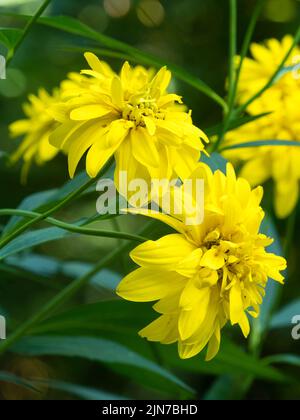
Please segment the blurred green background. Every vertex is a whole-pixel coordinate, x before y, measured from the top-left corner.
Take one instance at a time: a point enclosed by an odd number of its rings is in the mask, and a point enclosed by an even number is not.
[[[227,70],[228,40],[228,1],[217,0],[53,0],[47,11],[48,15],[68,15],[76,18],[97,30],[183,67],[198,76],[224,97]],[[86,68],[82,53],[73,49],[97,47],[96,43],[36,24],[13,60],[8,71],[8,80],[0,82],[0,149],[9,152],[15,149],[16,141],[8,138],[8,124],[23,116],[21,106],[27,95],[42,86],[49,90],[58,85],[68,72]],[[53,377],[102,389],[104,385],[110,392],[136,398],[177,398],[181,395],[166,392],[136,383],[126,375],[120,375],[117,366],[112,370],[100,365],[78,359],[48,358],[31,359],[8,355],[1,359],[1,367],[21,375]],[[68,179],[66,160],[62,155],[42,168],[33,167],[26,187],[20,185],[20,166],[8,167],[4,159],[0,159],[0,208],[14,208],[28,195],[34,192],[60,187]],[[12,325],[23,320],[53,294],[53,290],[22,278],[0,271],[0,308],[8,316]],[[294,33],[300,21],[300,0],[267,0],[266,6],[257,26],[254,39],[259,42],[271,37],[280,38],[288,33]],[[46,254],[62,261],[71,261],[93,262],[100,258],[105,250],[116,245],[114,240],[80,238],[76,241],[69,239],[45,245],[34,251],[40,255]],[[173,80],[174,89],[183,96],[186,104],[193,109],[193,117],[197,125],[204,129],[219,123],[222,117],[221,111],[211,100],[180,81]],[[257,379],[246,395],[247,399],[287,399],[300,397],[300,385],[281,384]],[[23,22],[8,13],[33,14],[40,5],[41,1],[0,0],[0,27],[22,27]],[[289,275],[287,284],[284,288],[282,305],[300,298],[299,261],[300,236],[295,234],[289,262]],[[263,354],[293,353],[299,355],[300,342],[292,341],[290,328],[273,330],[266,339]],[[196,390],[197,397],[201,398],[217,378],[210,373],[185,371],[179,375]],[[3,399],[24,398],[67,398],[64,394],[46,390],[38,397],[15,386],[0,383],[0,393]],[[64,212],[60,217],[73,220],[95,211],[96,193],[87,200]],[[255,4],[255,0],[239,0],[239,47]],[[92,286],[80,295],[75,303],[97,302],[112,298],[112,294],[101,288]],[[148,355],[146,345],[134,335],[122,340],[133,349],[140,345],[139,351]],[[134,231],[141,221],[129,218],[120,218],[119,224],[125,229]],[[55,278],[50,280],[55,285],[66,284],[68,278],[57,272]],[[279,232],[284,236],[286,222],[277,222]],[[116,69],[120,69],[121,61],[112,59],[108,62]],[[123,271],[119,260],[112,269],[117,272]],[[235,340],[243,346],[248,344],[233,333]],[[136,320],[135,331],[144,322]],[[295,232],[299,232],[299,210]],[[295,372],[296,367],[287,368],[286,372]],[[111,222],[107,221],[100,226],[111,226]],[[125,270],[128,270],[128,261],[124,261]],[[108,330],[104,335],[111,337]],[[157,352],[157,346],[150,351]],[[81,335],[86,333],[83,327]],[[42,263],[39,259],[37,266]]]

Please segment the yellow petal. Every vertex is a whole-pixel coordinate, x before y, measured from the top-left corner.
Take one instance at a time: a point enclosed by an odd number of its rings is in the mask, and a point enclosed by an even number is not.
[[[89,65],[94,71],[104,75],[107,76],[111,76],[113,73],[109,66],[105,63],[100,61],[98,57],[94,54],[90,52],[86,52],[84,55],[84,56],[87,61]]]
[[[245,338],[249,338],[248,337],[250,333],[250,324],[247,316],[245,312],[243,312],[239,320],[239,325],[242,331]]]
[[[131,256],[134,262],[144,267],[154,268],[158,268],[170,271],[176,270],[177,265],[192,252],[195,250],[195,246],[188,242],[183,235],[177,234],[170,234],[156,241],[149,241],[139,246],[132,251]]]
[[[77,167],[80,160],[87,150],[97,141],[101,141],[101,137],[103,137],[102,142],[105,142],[106,129],[98,128],[96,124],[85,130],[82,134],[75,137],[70,146],[68,152],[68,159],[69,173],[71,178],[73,178]]]
[[[178,336],[177,327],[177,318],[169,315],[163,315],[157,319],[142,330],[139,333],[140,336],[149,340],[149,341],[160,342],[164,344],[171,344],[177,341]]]
[[[276,185],[275,198],[275,208],[277,216],[281,219],[285,219],[292,213],[296,206],[298,201],[299,195],[299,180],[292,180],[282,188],[279,183]]]
[[[93,104],[89,105],[86,105],[75,109],[71,112],[70,117],[72,120],[79,121],[94,119],[106,116],[107,115],[112,111],[111,109],[105,106]]]
[[[163,298],[183,288],[186,281],[184,277],[175,272],[164,273],[162,277],[161,273],[154,269],[143,268],[139,268],[124,278],[119,285],[117,289],[117,294],[123,298],[130,301],[139,302],[155,301]]]
[[[159,166],[160,162],[158,151],[155,142],[155,137],[149,135],[148,131],[145,128],[139,127],[131,131],[131,135],[132,149],[135,159],[143,165],[156,168]]]
[[[189,277],[193,277],[196,273],[200,266],[200,262],[203,254],[202,250],[199,248],[197,249],[196,249],[191,253],[183,260],[182,260],[176,268],[176,271],[184,276]]]
[[[241,171],[241,177],[248,180],[252,186],[256,186],[261,185],[267,181],[271,176],[271,166],[269,161],[264,157],[258,157],[254,159],[247,162],[244,166]]]
[[[112,81],[111,86],[111,90],[112,100],[113,104],[117,106],[119,110],[122,110],[124,106],[124,97],[122,85],[121,81],[119,77],[115,76]]]
[[[180,221],[168,215],[155,211],[142,208],[140,209],[132,208],[128,208],[130,209],[121,210],[132,214],[137,214],[155,219],[160,221],[168,225],[178,232],[184,234],[185,234],[186,230],[185,225]]]
[[[10,124],[9,129],[11,137],[17,137],[23,135],[28,132],[31,125],[30,120],[24,119],[25,120],[20,120]]]
[[[154,119],[150,117],[143,117],[143,119],[145,123],[147,129],[150,136],[154,136],[156,132],[156,125]]]
[[[201,266],[209,268],[214,270],[218,270],[221,268],[225,265],[225,261],[224,256],[220,250],[216,248],[217,249],[211,249],[204,254],[201,260]]]
[[[178,344],[178,349],[179,355],[181,359],[188,359],[193,357],[197,355],[203,348],[202,343],[191,344],[187,344],[183,342],[180,341]]]
[[[212,337],[209,342],[208,348],[207,350],[206,361],[211,361],[218,353],[220,348],[221,340],[220,327],[218,326],[215,331],[214,335]]]
[[[230,292],[230,318],[232,325],[239,323],[241,319],[243,319],[244,310],[242,297],[242,293],[240,285],[238,281],[237,280],[236,284],[231,287]]]
[[[116,120],[110,124],[106,141],[108,147],[114,147],[116,144],[120,144],[126,137],[129,132],[130,128],[130,124],[127,122],[123,120]]]
[[[197,302],[193,304],[193,308],[190,310],[186,310],[184,309],[180,312],[178,328],[179,326],[179,333],[182,340],[185,340],[191,337],[201,325],[205,319],[207,315],[207,311],[209,310],[210,296],[210,288],[207,288],[196,291],[197,298]]]

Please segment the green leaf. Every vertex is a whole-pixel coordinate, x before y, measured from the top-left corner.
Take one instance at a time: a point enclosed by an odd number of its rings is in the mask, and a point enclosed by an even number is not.
[[[89,334],[105,336],[123,343],[129,345],[131,338],[133,341],[133,348],[137,347],[139,342],[141,346],[148,343],[144,340],[140,339],[137,335],[138,331],[153,320],[153,313],[151,307],[145,304],[139,304],[122,301],[111,301],[86,305],[82,305],[44,321],[29,332],[32,334],[68,334],[72,335],[81,334],[83,329]],[[279,381],[284,380],[283,376],[277,371],[269,367],[264,366],[258,359],[253,356],[246,353],[227,339],[223,339],[220,352],[216,359],[208,363],[204,361],[202,356],[200,355],[192,359],[182,360],[179,358],[176,346],[166,346],[158,344],[160,354],[165,365],[174,368],[185,371],[197,373],[203,373],[215,375],[224,374],[253,374],[260,378]]]
[[[296,299],[298,300],[293,301],[283,308],[273,316],[270,324],[270,328],[272,329],[287,328],[285,327],[291,328],[292,326],[292,320],[295,315],[300,315],[300,299]]]
[[[202,354],[191,359],[184,360],[180,360],[177,353],[177,349],[173,348],[171,349],[164,346],[160,347],[160,352],[165,364],[177,369],[196,374],[203,373],[213,375],[230,375],[234,374],[241,375],[243,374],[252,376],[273,382],[286,382],[287,378],[281,373],[275,369],[265,365],[262,361],[251,355],[246,353],[240,348],[227,339],[222,339],[221,349],[217,357],[210,362],[205,362]]]
[[[177,390],[181,389],[190,393],[192,389],[174,375],[150,360],[138,354],[122,345],[112,341],[104,339],[90,337],[76,336],[71,337],[61,336],[37,336],[35,337],[26,337],[13,346],[13,351],[19,354],[24,354],[30,356],[54,356],[75,357],[84,358],[93,361],[101,362],[110,365],[124,365],[136,369],[160,376],[160,380],[166,380],[170,386],[173,385]]]
[[[61,267],[64,263],[54,258],[42,255],[34,254],[27,254],[23,255],[20,255],[14,255],[6,258],[5,263],[10,266],[18,268],[37,275],[46,278],[50,278],[55,276],[61,273]]]
[[[226,169],[228,161],[222,156],[218,153],[217,152],[213,152],[209,157],[204,154],[202,154],[201,158],[201,162],[202,162],[208,165],[213,172],[215,172],[218,170],[223,171],[221,172],[226,173]]]
[[[210,388],[204,395],[203,400],[208,401],[216,401],[221,400],[219,401],[234,400],[241,400],[244,396],[244,392],[243,385],[241,382],[241,377],[237,375],[233,376],[234,375],[223,375],[217,379]]]
[[[269,365],[272,364],[285,364],[293,366],[300,367],[300,356],[291,354],[279,354],[281,355],[277,355],[273,356],[263,359],[263,362]]]
[[[7,245],[3,247],[0,251],[0,261],[10,256],[20,252],[51,241],[62,239],[71,234],[71,233],[59,228],[50,228],[40,229],[24,233],[12,241]]]
[[[91,279],[90,284],[95,287],[100,289],[104,288],[110,291],[114,291],[121,280],[122,279],[122,275],[113,271],[108,269],[102,270],[96,275]],[[71,262],[67,263],[63,263],[61,269],[61,273],[67,277],[73,278],[77,278],[79,276],[83,276],[87,274],[91,270],[93,265],[88,263],[76,262]]]
[[[1,371],[0,372],[0,382],[5,382],[21,386],[32,391],[34,391],[39,392],[32,382],[25,379],[19,377],[9,372]]]
[[[257,120],[261,118],[271,114],[270,112],[265,112],[267,113],[263,113],[256,115],[252,116],[245,116],[237,118],[236,119],[231,121],[228,128],[228,131],[233,130],[247,124]],[[209,137],[214,136],[219,134],[223,126],[223,124],[219,124],[212,127],[205,129],[205,132]]]
[[[25,254],[27,255],[9,256],[5,261],[8,267],[14,267],[25,271],[26,272],[35,274],[46,279],[55,277],[61,275],[71,279],[75,279],[88,273],[93,268],[93,264],[78,261],[74,262],[60,261],[56,258],[35,254]],[[123,276],[118,273],[108,269],[103,269],[91,279],[90,283],[94,288],[102,290],[104,289],[110,292],[113,292]]]
[[[151,308],[144,304],[135,304],[120,300],[117,301],[102,302],[92,304],[80,305],[73,309],[69,310],[45,320],[29,332],[32,334],[64,334],[73,335],[80,334],[82,330],[94,335],[107,333],[114,334],[113,338],[118,338],[122,335],[127,339],[129,333],[137,337],[140,342],[145,342],[137,336],[137,331],[147,324],[151,322],[153,318],[153,314]],[[101,285],[101,278],[99,274],[98,283]],[[105,284],[105,275],[102,280]],[[139,316],[135,316],[138,312]]]
[[[100,390],[76,384],[68,383],[63,381],[51,380],[33,380],[33,383],[40,385],[44,385],[52,389],[65,392],[72,395],[76,396],[84,400],[100,401],[105,400],[103,401],[112,400],[125,400],[128,399],[122,396],[116,395]]]
[[[1,7],[13,7],[22,5],[38,1],[36,0],[1,0]]]
[[[221,152],[232,150],[247,148],[258,147],[272,146],[279,147],[300,147],[300,142],[298,141],[282,140],[255,140],[257,141],[246,142],[229,146],[227,146],[221,149]]]
[[[13,50],[17,42],[22,34],[22,30],[18,29],[6,28],[0,28],[0,43],[4,45],[8,50]]]

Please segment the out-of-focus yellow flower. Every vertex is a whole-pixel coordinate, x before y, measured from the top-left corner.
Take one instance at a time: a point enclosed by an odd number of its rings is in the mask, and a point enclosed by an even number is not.
[[[49,95],[44,89],[40,89],[37,95],[30,94],[29,98],[29,102],[25,103],[23,107],[26,118],[12,123],[9,128],[11,136],[14,137],[25,136],[16,152],[11,156],[11,162],[14,163],[21,159],[23,160],[22,177],[22,182],[26,182],[29,170],[33,162],[39,165],[42,165],[56,156],[59,150],[51,145],[50,146],[49,139],[50,133],[56,128],[58,124],[48,112],[50,107],[59,100],[60,94],[59,89],[54,90],[53,94]]]
[[[295,68],[294,71],[289,71],[280,76],[274,85],[270,88],[258,99],[249,106],[247,110],[250,115],[256,115],[267,112],[271,114],[247,124],[227,134],[225,146],[260,140],[285,140],[300,141],[300,74]],[[260,185],[271,178],[275,181],[275,207],[278,217],[285,218],[291,213],[297,204],[299,193],[300,167],[300,147],[270,146],[252,148],[238,149],[224,153],[225,157],[234,162],[244,164],[240,175],[248,179],[252,186]],[[293,41],[292,37],[286,36],[281,42],[275,39],[268,40],[265,45],[254,44],[250,47],[254,59],[246,58],[243,65],[238,90],[238,100],[240,104],[244,103],[267,83],[288,51]],[[290,68],[300,62],[300,48],[295,48],[285,66]]]
[[[128,185],[120,185],[119,172],[127,172],[127,182],[139,177],[151,183],[151,178],[168,179],[175,174],[181,178],[185,178],[194,170],[204,146],[200,139],[207,141],[205,134],[192,123],[191,113],[184,111],[180,95],[166,93],[172,75],[166,68],[162,68],[156,75],[140,66],[132,68],[126,61],[119,76],[114,73],[93,54],[86,52],[85,56],[91,68],[82,74],[90,76],[85,89],[81,89],[76,97],[61,103],[54,111],[58,116],[62,124],[51,136],[50,141],[52,145],[61,149],[68,155],[70,177],[73,177],[79,162],[87,150],[86,169],[89,177],[95,177],[108,160],[114,155],[116,160],[116,185],[119,191],[126,190]]]
[[[146,215],[160,220],[177,230],[177,233],[168,235],[156,241],[147,241],[132,251],[131,257],[140,267],[122,280],[117,290],[118,295],[128,300],[137,302],[158,301],[153,307],[161,316],[141,331],[140,335],[150,340],[168,344],[178,342],[179,354],[181,358],[190,358],[199,353],[208,345],[207,360],[211,360],[219,351],[222,329],[228,321],[233,325],[238,324],[246,338],[251,330],[247,314],[255,317],[259,316],[259,308],[263,300],[267,283],[269,278],[282,283],[284,279],[280,272],[286,269],[286,262],[284,258],[267,252],[266,248],[274,241],[259,232],[265,214],[260,206],[263,195],[262,186],[252,190],[248,182],[241,178],[237,179],[233,168],[229,163],[226,175],[218,171],[213,174],[206,165],[200,164],[191,177],[191,180],[204,179],[206,187],[205,192],[205,215],[203,224],[189,225],[185,224],[186,216],[191,214],[191,206],[183,207],[182,215],[157,213],[143,209],[132,209],[131,213]],[[181,208],[182,201],[190,201],[176,186],[173,194],[179,201],[175,204],[175,208]]]

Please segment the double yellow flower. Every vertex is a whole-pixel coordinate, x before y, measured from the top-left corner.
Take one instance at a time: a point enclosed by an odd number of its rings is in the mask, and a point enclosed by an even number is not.
[[[299,69],[300,57],[300,48],[296,46],[285,64],[285,69],[276,82],[259,98],[248,107],[247,112],[252,116],[264,113],[269,113],[268,115],[228,133],[225,145],[229,146],[245,142],[261,140],[283,140],[300,141],[300,73]],[[297,205],[299,197],[300,165],[300,147],[282,146],[267,146],[242,149],[226,152],[225,157],[239,164],[244,164],[240,175],[249,180],[252,186],[261,185],[271,178],[275,184],[274,203],[278,218],[285,218],[290,215]],[[243,63],[239,85],[238,100],[240,104],[244,103],[268,82],[291,47],[294,39],[290,36],[286,36],[280,41],[273,39],[268,40],[264,45],[252,44],[251,49],[253,58],[246,58]]]
[[[187,111],[179,95],[167,92],[172,75],[165,67],[155,74],[139,66],[133,68],[126,62],[118,75],[91,53],[84,54],[90,67],[80,74],[71,74],[61,85],[60,90],[50,97],[42,90],[38,97],[31,97],[30,104],[25,106],[28,119],[11,125],[11,131],[14,135],[27,134],[14,159],[22,157],[25,162],[26,171],[33,160],[40,164],[50,159],[61,149],[68,157],[69,174],[72,178],[80,161],[86,153],[86,171],[90,177],[96,177],[109,159],[114,156],[116,162],[115,183],[121,195],[128,188],[119,179],[119,173],[126,170],[128,182],[140,177],[150,185],[152,179],[205,179],[205,198],[204,221],[191,226],[186,223],[186,214],[150,212],[144,209],[132,209],[132,213],[145,215],[163,221],[177,232],[155,241],[148,241],[134,250],[130,256],[140,267],[121,282],[117,292],[123,298],[134,301],[158,301],[153,307],[161,316],[139,333],[144,337],[167,344],[178,342],[180,357],[185,358],[192,357],[208,346],[207,359],[212,359],[220,348],[221,330],[228,322],[239,325],[245,337],[249,335],[250,327],[248,316],[258,316],[268,278],[283,283],[283,276],[279,273],[287,268],[285,260],[267,252],[266,248],[272,243],[271,239],[259,233],[264,214],[260,205],[263,194],[262,187],[253,190],[245,179],[236,177],[233,167],[228,165],[226,176],[219,171],[212,173],[207,165],[199,163],[200,156],[208,139],[204,133],[193,124],[191,113]],[[185,194],[178,194],[180,187],[173,187],[172,193],[179,208]],[[195,207],[202,205],[192,196]]]

